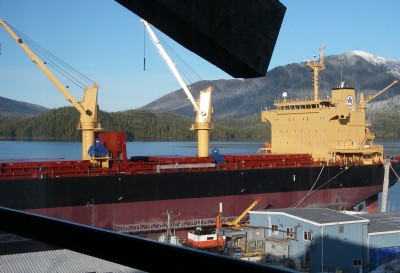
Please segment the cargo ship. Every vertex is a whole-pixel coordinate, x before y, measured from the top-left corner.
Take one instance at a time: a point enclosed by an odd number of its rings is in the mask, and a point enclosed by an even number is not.
[[[167,220],[172,214],[181,228],[191,228],[199,222],[215,219],[217,207],[223,206],[223,218],[237,217],[254,200],[262,200],[255,209],[302,207],[324,207],[340,210],[353,210],[355,206],[365,201],[368,211],[377,211],[378,194],[383,190],[384,180],[391,187],[398,179],[397,174],[400,168],[399,158],[389,158],[384,155],[383,146],[374,144],[374,135],[370,130],[365,115],[366,104],[375,96],[364,99],[362,93],[357,103],[355,89],[343,84],[333,89],[330,97],[322,98],[318,97],[318,72],[324,68],[324,56],[321,48],[320,60],[306,63],[314,74],[314,95],[312,99],[288,99],[283,93],[283,99],[274,102],[275,109],[261,111],[261,121],[271,123],[271,140],[251,155],[221,154],[218,149],[209,149],[209,132],[211,128],[211,88],[201,91],[196,120],[191,129],[198,132],[198,154],[191,156],[144,156],[136,155],[127,157],[125,132],[105,132],[98,121],[97,84],[85,89],[84,97],[77,102],[43,63],[7,25],[4,21],[0,19],[1,23],[24,50],[81,114],[78,129],[82,131],[82,160],[67,160],[36,162],[1,162],[0,167],[0,205],[6,207],[102,228],[138,234],[145,236],[165,230]],[[376,95],[384,92],[390,85]]]
[[[130,227],[132,232],[149,232],[152,226],[165,222],[167,211],[179,214],[178,221],[214,219],[219,204],[223,204],[223,216],[236,217],[250,203],[259,198],[263,200],[256,209],[296,207],[327,207],[339,210],[351,210],[359,203],[367,201],[368,208],[372,211],[377,209],[378,192],[382,192],[385,172],[384,163],[390,160],[389,187],[396,182],[399,167],[398,158],[389,159],[384,156],[382,145],[373,145],[374,135],[369,131],[365,116],[366,103],[370,100],[360,96],[360,102],[355,102],[355,89],[341,86],[333,89],[331,98],[318,98],[316,73],[314,73],[316,89],[314,99],[283,99],[275,102],[276,109],[261,111],[262,122],[271,122],[271,141],[254,154],[244,155],[222,155],[214,148],[208,156],[133,156],[128,159],[124,132],[100,132],[86,154],[89,159],[73,161],[23,162],[2,162],[0,170],[0,204],[3,206],[108,229],[124,226]],[[322,69],[323,55],[319,63],[308,63],[316,69]]]

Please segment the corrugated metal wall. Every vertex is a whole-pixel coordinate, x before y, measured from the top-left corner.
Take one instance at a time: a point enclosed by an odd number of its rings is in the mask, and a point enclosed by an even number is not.
[[[306,220],[296,219],[284,214],[270,214],[266,212],[265,214],[251,214],[250,221],[251,225],[263,226],[268,228],[266,231],[266,237],[270,237],[282,239],[288,239],[287,228],[293,228],[294,237],[288,241],[289,245],[288,256],[294,260],[300,260],[303,266],[310,262],[312,272],[316,272],[321,271],[322,267],[334,270],[334,269],[357,270],[359,265],[368,260],[367,230],[368,226],[365,222],[347,223],[343,224],[335,223],[328,225],[322,225],[314,224]],[[305,238],[305,232],[311,232],[311,241]],[[273,232],[272,225],[278,226],[278,232]]]
[[[398,246],[400,246],[400,232],[392,233],[370,234],[369,235],[369,245],[370,249],[383,248]]]

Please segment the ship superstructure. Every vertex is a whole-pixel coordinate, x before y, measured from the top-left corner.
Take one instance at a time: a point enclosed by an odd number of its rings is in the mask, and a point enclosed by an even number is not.
[[[357,104],[355,89],[347,86],[344,82],[332,90],[330,97],[318,97],[318,72],[325,68],[324,59],[324,47],[320,47],[320,61],[307,62],[307,65],[314,74],[314,93],[312,97],[304,99],[288,99],[286,93],[283,93],[283,98],[274,102],[275,109],[262,111],[261,117],[262,121],[271,123],[271,143],[266,145],[262,150],[267,153],[278,154],[311,154],[314,161],[323,161],[328,165],[347,164],[372,164],[384,161],[383,146],[374,144],[374,134],[370,131],[365,112],[366,105],[372,98],[365,99],[360,93],[360,100]],[[380,94],[398,82],[396,80],[377,94]]]

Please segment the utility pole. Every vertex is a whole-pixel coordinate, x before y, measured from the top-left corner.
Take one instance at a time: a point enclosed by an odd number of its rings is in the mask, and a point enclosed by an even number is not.
[[[167,224],[166,241],[167,243],[171,243],[172,232],[171,234],[171,232],[173,224],[173,219],[180,216],[180,213],[175,213],[175,214],[171,211],[167,211],[167,212],[163,214],[167,216]]]

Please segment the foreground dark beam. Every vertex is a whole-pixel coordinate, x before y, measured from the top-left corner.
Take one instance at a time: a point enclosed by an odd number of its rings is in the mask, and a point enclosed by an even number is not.
[[[267,71],[285,13],[286,7],[277,0],[217,0],[120,0],[115,0],[120,4],[148,22],[180,44],[226,72],[236,78],[249,78],[265,76]]]
[[[214,272],[218,269],[223,269],[224,272],[244,272],[248,273],[265,272],[296,272],[282,268],[269,266],[254,262],[248,262],[217,254],[208,253],[183,247],[167,244],[133,236],[74,223],[0,207],[0,230],[63,248],[68,249],[130,267],[149,272],[164,272],[184,273],[196,271],[201,272]]]

